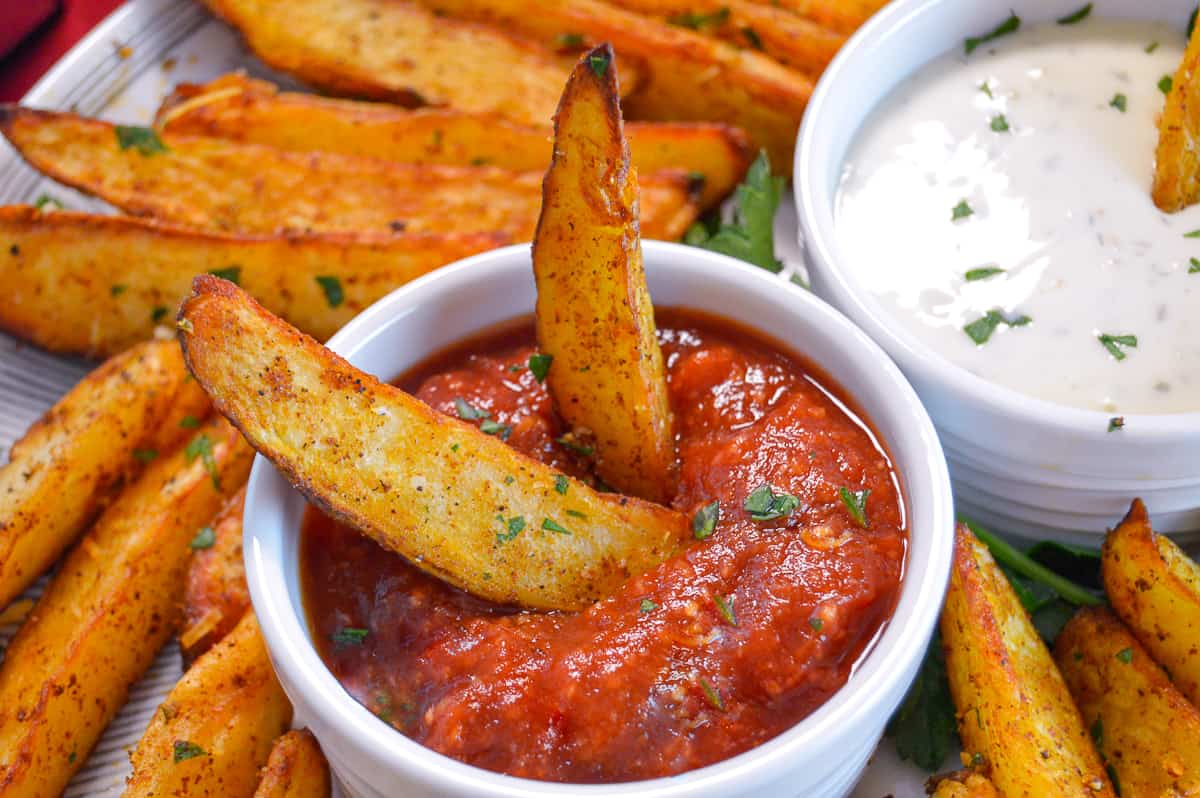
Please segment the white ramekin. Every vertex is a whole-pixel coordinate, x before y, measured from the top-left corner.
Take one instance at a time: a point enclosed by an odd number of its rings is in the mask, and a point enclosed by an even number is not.
[[[1083,0],[895,0],[852,37],[825,72],[810,100],[799,137],[794,172],[802,241],[814,291],[850,317],[891,355],[919,393],[938,428],[950,467],[960,510],[1016,535],[1056,537],[1092,543],[1123,515],[1135,495],[1144,498],[1159,529],[1188,533],[1200,532],[1200,412],[1169,415],[1125,415],[1124,429],[1107,433],[1109,414],[1066,407],[1027,396],[981,379],[937,354],[904,329],[875,298],[839,251],[835,227],[835,198],[846,154],[862,123],[886,96],[920,67],[1016,13],[1024,25],[1054,20],[1079,9]],[[1094,0],[1092,15],[1167,21],[1184,28],[1196,0]],[[897,252],[897,269],[921,252]]]
[[[258,457],[251,475],[245,511],[245,557],[253,603],[279,677],[301,718],[314,731],[340,780],[356,798],[506,796],[693,798],[845,795],[857,779],[917,669],[939,612],[951,558],[953,511],[948,474],[934,427],[909,384],[883,352],[841,315],[811,295],[741,262],[685,246],[650,242],[643,244],[648,281],[655,302],[662,307],[684,307],[720,314],[768,334],[819,367],[856,400],[888,448],[900,473],[911,533],[906,575],[893,617],[845,687],[808,718],[768,743],[718,764],[675,777],[613,785],[567,785],[520,779],[485,771],[442,756],[401,735],[351,698],[326,668],[311,645],[298,582],[297,537],[305,502],[264,458]],[[535,295],[528,244],[484,253],[419,279],[377,302],[340,331],[328,344],[358,367],[390,380],[431,353],[497,323],[532,312]]]

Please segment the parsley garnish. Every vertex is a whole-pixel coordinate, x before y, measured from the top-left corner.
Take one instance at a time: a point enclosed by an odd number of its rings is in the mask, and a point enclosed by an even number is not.
[[[610,61],[610,56],[603,52],[594,51],[587,56],[588,65],[594,74],[598,77],[604,77],[607,71]]]
[[[474,407],[461,398],[456,397],[454,401],[457,414],[460,419],[468,420],[490,419],[490,413],[481,409]]]
[[[1173,78],[1169,75],[1165,75],[1158,81],[1157,86],[1161,92],[1165,95],[1170,93],[1173,87]]]
[[[240,286],[240,277],[241,267],[235,265],[224,268],[211,270],[209,274],[233,283]]]
[[[135,459],[143,463],[147,463],[157,458],[158,452],[153,449],[134,449],[132,453]]]
[[[865,529],[869,526],[866,513],[866,503],[871,491],[867,489],[852,491],[844,487],[840,487],[838,492],[841,500],[857,524]]]
[[[560,534],[571,535],[572,533],[566,528],[548,517],[543,520],[541,527],[544,530],[551,531]]]
[[[547,375],[553,359],[553,355],[536,353],[529,357],[528,364],[529,369],[538,383],[542,383],[545,379]]]
[[[46,194],[41,194],[35,201],[34,205],[37,210],[44,212],[57,210],[59,211],[64,210],[64,205],[58,200]]]
[[[197,429],[200,425],[200,421],[196,416],[190,415],[186,415],[179,421],[179,427],[186,429]]]
[[[583,519],[587,518],[586,514],[580,511],[573,509],[568,509],[564,512],[569,516],[576,518]]]
[[[343,627],[332,634],[330,639],[337,647],[360,646],[368,635],[370,630],[363,628]]]
[[[499,520],[505,525],[507,531],[496,534],[497,543],[504,543],[513,540],[520,532],[524,530],[526,523],[525,519],[521,516],[511,518],[506,521],[501,517],[498,516]]]
[[[979,85],[979,90],[984,93],[990,99],[994,99],[993,93],[988,82],[985,81]]]
[[[1006,317],[998,310],[994,309],[989,311],[982,317],[964,326],[964,331],[977,345],[983,345],[988,341],[1000,324],[1005,324],[1011,327],[1025,326],[1033,320],[1024,314],[1011,318]]]
[[[989,32],[980,36],[967,38],[964,43],[965,54],[970,54],[981,45],[1017,31],[1020,26],[1020,18],[1014,13],[1010,13],[1010,17]]]
[[[563,475],[557,475],[555,478],[555,491],[561,495],[566,495],[569,488],[569,479]]]
[[[1010,131],[1010,127],[1005,115],[1003,114],[998,114],[993,116],[990,122],[990,129],[995,132],[1006,132]]]
[[[221,490],[219,474],[213,454],[212,443],[206,434],[202,434],[187,444],[184,451],[187,464],[191,464],[199,456],[205,468],[209,474],[214,487],[217,491]]]
[[[480,431],[486,434],[498,436],[502,440],[507,441],[512,431],[512,425],[499,423],[492,420],[488,419],[481,422]]]
[[[740,30],[752,48],[761,51],[765,49],[761,38],[753,28],[747,26]]]
[[[205,526],[200,529],[188,545],[193,550],[202,550],[211,548],[215,543],[216,538],[214,530],[210,526]]]
[[[1144,51],[1148,54],[1152,53],[1157,50],[1159,46],[1159,42],[1154,41],[1146,45]]]
[[[164,306],[156,306],[152,311],[151,315],[152,321],[156,323],[161,321],[168,313],[168,308]]]
[[[168,149],[154,130],[144,127],[116,125],[114,129],[120,150],[135,149],[143,156],[150,156],[164,152]]]
[[[702,676],[699,680],[699,684],[709,704],[719,711],[723,711],[725,707],[724,702],[718,690],[705,679]]]
[[[1057,19],[1057,24],[1062,25],[1069,25],[1077,23],[1083,20],[1089,16],[1093,8],[1093,4],[1089,2],[1078,10],[1061,18]]]
[[[704,540],[712,535],[720,518],[720,510],[719,501],[715,501],[697,510],[692,520],[692,529],[695,540]]]
[[[1104,736],[1102,717],[1098,716],[1090,728],[1090,735],[1097,750],[1102,752]],[[1079,659],[1082,659],[1081,654]]]
[[[73,764],[76,760],[77,756],[77,752],[73,749],[68,756],[68,763]]]
[[[733,597],[717,594],[712,597],[721,617],[731,626],[737,627],[738,623],[733,604]]]
[[[1118,361],[1124,360],[1127,356],[1125,352],[1121,347],[1137,348],[1138,344],[1136,335],[1127,334],[1115,335],[1105,333],[1097,336],[1097,340],[1101,343],[1114,359]]]
[[[672,16],[667,20],[669,24],[694,30],[700,30],[719,26],[726,22],[730,15],[730,8],[722,7],[717,10],[707,14],[691,12],[687,12]]]
[[[784,265],[775,258],[773,230],[774,218],[780,201],[784,184],[784,178],[772,175],[768,158],[764,150],[759,155],[750,167],[744,180],[735,190],[732,223],[723,223],[718,216],[693,224],[685,234],[684,243],[703,248],[742,260],[774,273],[780,272]]]
[[[174,763],[179,763],[186,760],[207,755],[207,752],[197,744],[186,740],[176,740],[173,744],[173,759]]]
[[[824,623],[823,619],[817,616],[811,616],[808,621],[811,628],[818,633],[822,631]]]
[[[1195,28],[1197,19],[1197,14],[1200,13],[1200,8],[1198,8],[1193,10],[1189,18],[1186,30],[1186,36],[1190,39]]]
[[[1183,237],[1188,238],[1200,238],[1200,229],[1196,230],[1190,231],[1184,234],[1183,233]]]
[[[974,211],[968,203],[966,199],[961,199],[958,204],[953,207],[952,212],[952,221],[956,221],[970,216],[974,214]]]
[[[935,631],[916,678],[899,708],[888,724],[887,734],[893,737],[898,755],[929,772],[938,771],[951,751],[959,746],[955,708],[949,689],[939,634]]]
[[[1200,260],[1195,257],[1191,257],[1189,266],[1188,270],[1188,274],[1200,273]]]
[[[1110,107],[1116,108],[1123,113],[1127,111],[1127,98],[1125,94],[1121,93],[1116,93],[1109,103]]]
[[[1109,433],[1123,429],[1125,425],[1125,420],[1123,416],[1117,416],[1109,419],[1107,430]]]
[[[651,612],[659,607],[659,605],[653,601],[647,598],[643,598],[640,602],[639,611],[643,614]]]
[[[1005,273],[1005,269],[997,267],[982,267],[969,270],[963,275],[967,282],[971,282],[983,280],[999,274]]]
[[[591,457],[594,453],[594,449],[592,446],[580,444],[567,435],[556,438],[556,442],[576,454],[585,457]]]
[[[585,45],[585,39],[583,35],[578,33],[562,33],[555,37],[555,45],[560,49],[579,49]]]
[[[782,493],[776,494],[770,485],[764,483],[753,490],[744,501],[743,508],[749,513],[752,520],[759,521],[767,521],[790,515],[799,507],[800,501],[796,496]]]
[[[110,296],[117,297],[124,293],[127,289],[127,285],[123,284],[114,284],[110,286]]]
[[[332,308],[340,307],[344,300],[344,294],[340,280],[335,276],[324,275],[322,276],[316,276],[315,280],[323,291],[328,305]]]
[[[1125,648],[1118,652],[1115,656],[1116,659],[1124,664],[1128,664],[1131,663],[1133,656],[1133,650],[1130,648]]]

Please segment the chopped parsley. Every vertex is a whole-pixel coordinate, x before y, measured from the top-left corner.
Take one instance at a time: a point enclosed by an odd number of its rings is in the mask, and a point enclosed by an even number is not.
[[[169,312],[167,307],[163,306],[157,306],[152,310],[151,317],[152,321],[156,323],[163,320]]]
[[[724,621],[732,626],[737,627],[738,623],[733,604],[733,597],[716,594],[713,599],[719,613]]]
[[[723,222],[719,215],[713,215],[692,225],[684,235],[684,243],[702,248],[742,260],[774,273],[779,273],[784,265],[775,257],[773,227],[775,214],[780,202],[784,185],[784,178],[772,175],[769,160],[765,151],[761,151],[749,169],[745,179],[735,190],[732,223]]]
[[[586,514],[580,511],[573,509],[568,509],[565,511],[567,515],[572,517],[586,520],[587,516]]]
[[[526,527],[526,522],[523,516],[517,516],[504,520],[500,515],[497,520],[500,520],[507,530],[496,534],[496,539],[498,543],[506,543],[516,538]]]
[[[995,114],[990,121],[990,129],[995,132],[1001,133],[1010,131],[1010,126],[1004,114]]]
[[[1165,95],[1170,93],[1173,87],[1173,78],[1169,75],[1165,75],[1158,81],[1157,86],[1161,92]]]
[[[196,416],[190,415],[186,415],[179,421],[179,427],[186,429],[197,429],[200,425],[200,421]]]
[[[1115,656],[1116,659],[1124,664],[1128,664],[1131,663],[1133,656],[1133,652],[1132,648],[1125,648],[1118,652]]]
[[[213,453],[212,443],[206,434],[201,434],[186,445],[184,452],[186,461],[189,465],[199,457],[209,475],[216,490],[221,492],[221,487],[219,479],[219,474]]]
[[[480,431],[486,434],[497,436],[502,440],[507,441],[512,431],[512,425],[499,423],[490,419],[487,419],[481,422]]]
[[[536,353],[529,357],[528,364],[529,369],[538,383],[542,383],[545,379],[547,375],[553,359],[553,355]]]
[[[1004,273],[1007,271],[1001,267],[981,267],[969,270],[964,275],[966,282],[973,282],[987,279],[993,276]]]
[[[561,33],[556,36],[554,41],[557,48],[562,49],[579,49],[585,45],[585,39],[583,35],[579,33]]]
[[[35,201],[34,205],[36,209],[43,212],[64,210],[65,206],[58,200],[46,194],[41,194]]]
[[[694,30],[701,30],[718,27],[726,22],[730,15],[730,8],[722,7],[713,12],[706,13],[687,12],[668,17],[668,23],[676,26],[688,28]]]
[[[114,129],[118,145],[121,150],[135,149],[143,156],[150,156],[164,152],[168,149],[154,130],[147,127],[116,125]]]
[[[475,407],[461,398],[456,397],[454,401],[457,414],[460,419],[468,420],[490,419],[490,413],[481,409]]]
[[[1200,8],[1194,9],[1193,10],[1189,17],[1186,29],[1186,36],[1190,39],[1194,31],[1197,20],[1197,14],[1200,13]]]
[[[234,265],[228,267],[209,271],[209,274],[233,283],[240,286],[240,279],[241,267]]]
[[[77,752],[73,749],[68,756],[68,763],[73,764],[76,760],[77,756]]]
[[[961,199],[959,203],[952,208],[952,221],[956,221],[960,219],[966,218],[974,214],[974,211],[968,203],[966,199]]]
[[[752,27],[747,26],[740,29],[743,35],[752,48],[761,51],[765,49],[761,38]]]
[[[639,609],[640,613],[645,614],[658,609],[659,605],[650,599],[648,598],[643,598],[640,602]]]
[[[1127,111],[1127,98],[1125,94],[1121,93],[1116,93],[1110,101],[1109,105],[1123,113]]]
[[[984,345],[1000,325],[1004,324],[1010,327],[1020,327],[1031,323],[1032,319],[1024,314],[1011,318],[1005,317],[997,308],[989,311],[982,317],[964,326],[964,332],[978,345]]]
[[[1188,274],[1200,273],[1200,260],[1195,257],[1191,257],[1189,263]]]
[[[867,489],[852,491],[845,487],[840,487],[838,491],[840,499],[858,525],[864,528],[868,528],[868,522],[866,510],[866,503],[871,491]]]
[[[179,763],[189,759],[195,758],[207,755],[206,751],[196,743],[184,740],[176,740],[173,744],[173,759],[174,763]]]
[[[1075,24],[1083,20],[1089,16],[1093,8],[1093,3],[1089,2],[1074,12],[1056,20],[1058,25],[1068,25]]]
[[[1190,231],[1184,234],[1183,233],[1183,237],[1188,238],[1200,238],[1200,229],[1195,229],[1197,230]]]
[[[1128,355],[1121,347],[1137,348],[1138,344],[1136,335],[1127,334],[1115,335],[1105,333],[1097,336],[1097,340],[1101,343],[1113,358],[1118,361],[1124,360]]]
[[[743,508],[749,513],[752,520],[759,521],[767,521],[791,515],[800,505],[800,501],[796,496],[782,493],[777,494],[770,485],[764,483],[753,490],[744,501]]]
[[[598,51],[594,51],[587,56],[588,66],[597,77],[604,77],[607,71],[610,61],[610,56],[604,52]]]
[[[1152,41],[1144,47],[1144,51],[1148,54],[1155,52],[1158,48],[1160,46],[1158,41]]]
[[[211,548],[215,544],[216,538],[214,530],[209,525],[201,528],[190,542],[189,547],[193,550],[203,550]]]
[[[725,708],[724,702],[718,690],[702,676],[699,680],[699,685],[704,694],[706,699],[711,706],[722,712]]]
[[[594,453],[594,447],[578,443],[571,437],[565,435],[556,439],[556,443],[560,444],[572,452],[583,457],[591,457]]]
[[[715,501],[697,510],[692,520],[692,527],[693,535],[696,540],[705,540],[712,535],[720,518],[720,510],[719,501]]]
[[[1125,420],[1123,416],[1117,416],[1109,419],[1107,430],[1109,433],[1123,429],[1125,425]]]
[[[124,293],[128,289],[127,285],[123,284],[114,284],[110,286],[110,296],[117,297]]]
[[[152,461],[157,458],[158,452],[153,449],[134,449],[132,453],[135,459],[136,459],[140,462],[147,463]]]
[[[573,534],[568,529],[559,524],[555,521],[547,517],[543,521],[541,527],[543,530],[550,531],[560,534],[569,535]]]
[[[940,637],[936,630],[917,675],[904,700],[889,722],[886,733],[894,739],[897,752],[902,760],[908,760],[930,773],[940,769],[947,756],[959,746],[955,708],[948,684]]]
[[[991,31],[976,37],[969,37],[964,42],[964,49],[966,54],[970,54],[981,45],[1017,31],[1021,23],[1020,18],[1014,13],[1010,12],[1010,16]]]
[[[985,81],[979,85],[979,91],[983,92],[989,99],[994,99],[994,95],[988,82]]]
[[[555,491],[561,495],[566,495],[569,488],[569,479],[564,475],[556,475],[555,480]]]
[[[823,619],[817,616],[813,616],[809,618],[808,623],[813,630],[819,633],[823,630],[824,623]]]
[[[339,648],[351,646],[360,646],[369,634],[369,630],[364,628],[344,627],[331,634],[330,640]]]
[[[324,293],[328,305],[332,308],[340,307],[344,300],[344,292],[339,278],[335,276],[325,275],[315,276],[315,280]]]

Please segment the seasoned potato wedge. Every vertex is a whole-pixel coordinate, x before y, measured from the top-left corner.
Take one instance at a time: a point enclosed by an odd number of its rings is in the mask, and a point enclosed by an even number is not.
[[[122,482],[136,475],[146,461],[151,460],[192,433],[186,426],[209,413],[208,399],[187,374],[178,345],[168,340],[143,343],[99,366],[69,392],[9,450],[9,463],[0,470],[0,610],[45,572],[77,538]],[[86,302],[78,312],[87,313]]]
[[[288,152],[268,147],[200,137],[158,137],[149,130],[123,128],[69,114],[0,105],[0,129],[34,167],[57,180],[101,198],[130,213],[192,226],[251,233],[273,233],[283,230],[314,232],[460,232],[483,231],[505,233],[515,241],[531,240],[540,204],[541,172],[516,172],[496,168],[406,164],[337,154]],[[694,185],[684,172],[661,172],[648,178],[643,191],[644,224],[657,238],[678,239],[695,218]]]
[[[222,420],[194,430],[192,440],[172,454],[158,459],[114,501],[72,552],[9,646],[0,669],[0,796],[58,796],[125,700],[130,686],[139,678],[174,631],[190,549],[189,544],[225,498],[223,490],[236,490],[249,470],[253,452],[236,431]]]
[[[208,526],[212,532],[211,539],[205,541],[205,545],[196,546],[188,569],[183,603],[184,621],[179,641],[185,662],[192,662],[231,632],[251,606],[242,553],[243,515],[245,492],[243,488],[232,496]]]
[[[942,776],[934,777],[926,787],[926,791],[935,798],[1001,798],[995,787],[985,775],[968,770],[962,770]]]
[[[643,268],[638,221],[638,181],[624,137],[611,48],[605,45],[585,55],[572,73],[555,117],[554,157],[544,182],[542,211],[533,245],[533,266],[537,288],[536,329],[540,353],[552,357],[546,381],[560,415],[574,428],[595,440],[597,473],[608,483],[622,491],[665,504],[674,496],[676,464],[673,420],[669,405],[665,370]]]
[[[219,273],[235,279],[271,310],[314,337],[324,340],[366,307],[395,288],[446,263],[508,243],[506,236],[490,233],[318,233],[250,236],[203,231],[131,218],[63,212],[43,213],[29,206],[0,207],[0,245],[8,255],[0,259],[0,280],[6,289],[0,297],[0,329],[54,351],[94,356],[111,354],[152,336],[159,323],[169,323],[196,274]]]
[[[276,740],[254,798],[327,798],[331,793],[331,784],[328,764],[315,739],[306,729],[290,731]]]
[[[578,609],[609,593],[630,576],[655,565],[680,546],[688,527],[680,514],[639,500],[601,493],[513,450],[498,438],[436,412],[417,399],[362,372],[270,314],[232,283],[201,275],[181,311],[181,340],[189,366],[221,412],[241,428],[255,448],[274,462],[292,484],[327,513],[452,584],[495,602],[544,609]]]
[[[963,525],[958,526],[949,588],[940,623],[949,682],[957,713],[964,752],[981,756],[995,787],[1004,796],[1099,796],[1111,798],[1115,795],[1061,675],[1008,581],[985,546]]]
[[[1172,685],[1170,679],[1121,622],[1108,608],[1088,608],[1080,610],[1067,624],[1055,644],[1055,659],[1096,745],[1124,796],[1200,796],[1200,712]]]
[[[420,0],[426,6],[458,18],[488,23],[548,42],[565,31],[582,33],[592,42],[611,42],[623,66],[632,60],[644,68],[643,83],[621,104],[628,119],[662,120],[719,121],[745,129],[757,146],[767,148],[772,162],[790,173],[797,128],[814,83],[811,78],[781,65],[755,50],[741,49],[680,26],[642,16],[598,0],[542,0],[533,14],[524,0]]]
[[[1200,707],[1200,566],[1190,559],[1168,538],[1153,531],[1145,506],[1140,500],[1135,500],[1125,519],[1107,536],[1102,553],[1102,581],[1113,608],[1155,659],[1169,672],[1175,686],[1196,705]]]
[[[1165,212],[1176,212],[1200,199],[1200,154],[1197,143],[1200,138],[1200,35],[1194,29],[1183,58],[1175,74],[1158,122],[1159,133],[1152,190],[1152,197],[1157,207]]]
[[[886,5],[889,0],[750,0],[755,5],[779,8],[813,21],[823,26],[843,34],[850,35],[876,12]]]
[[[545,170],[552,156],[552,128],[512,122],[495,113],[432,108],[410,110],[392,105],[332,99],[309,94],[279,92],[273,84],[232,73],[203,86],[179,85],[159,113],[157,124],[167,134],[210,136],[298,151],[321,151],[380,158],[401,162],[465,166],[482,164],[520,171]],[[625,126],[633,161],[643,174],[663,170],[683,170],[705,178],[700,204],[707,209],[729,194],[745,174],[751,155],[749,141],[741,130],[717,123],[632,123]]]
[[[289,727],[293,710],[275,675],[254,614],[248,611],[229,635],[198,659],[166,697],[130,756],[133,772],[123,794],[124,798],[150,798],[154,796],[188,796],[192,798],[251,798],[255,792],[260,770],[267,762],[275,739]]]

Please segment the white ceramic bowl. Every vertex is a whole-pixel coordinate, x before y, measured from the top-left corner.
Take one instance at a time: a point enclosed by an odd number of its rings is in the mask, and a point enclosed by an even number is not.
[[[854,35],[821,78],[807,109],[797,146],[794,174],[802,241],[814,291],[850,317],[893,357],[917,390],[941,434],[961,511],[1015,535],[1056,537],[1092,543],[1125,513],[1133,496],[1144,498],[1160,530],[1200,533],[1200,412],[1170,415],[1126,415],[1126,426],[1118,433],[1107,433],[1108,414],[1052,404],[983,380],[932,351],[898,323],[861,282],[839,250],[835,229],[835,197],[846,154],[860,127],[883,98],[925,64],[1015,13],[1027,24],[1054,20],[1080,8],[1083,0],[895,0]],[[1094,0],[1092,15],[1168,21],[1183,27],[1195,7],[1195,0]]]
[[[715,312],[761,330],[816,364],[856,400],[889,449],[899,473],[911,531],[907,573],[893,618],[845,686],[806,720],[766,744],[717,764],[676,777],[612,785],[567,785],[520,779],[485,771],[442,756],[401,735],[351,698],[325,667],[311,644],[298,582],[297,538],[305,502],[261,456],[251,474],[245,512],[245,555],[253,603],[279,677],[301,718],[314,731],[341,782],[358,798],[449,796],[616,796],[646,798],[732,798],[736,796],[842,796],[853,786],[917,669],[938,615],[951,564],[953,512],[948,474],[934,428],[914,392],[882,351],[842,316],[811,295],[746,264],[689,247],[647,241],[643,246],[649,286],[656,304]],[[361,369],[391,379],[436,350],[499,322],[533,312],[535,296],[528,245],[488,252],[435,272],[392,293],[361,314],[332,339],[329,345]]]

